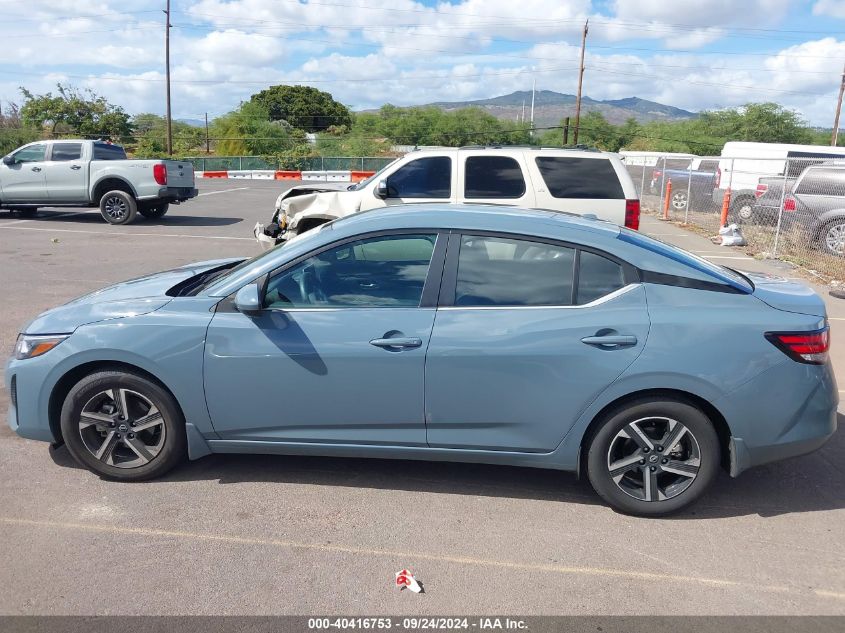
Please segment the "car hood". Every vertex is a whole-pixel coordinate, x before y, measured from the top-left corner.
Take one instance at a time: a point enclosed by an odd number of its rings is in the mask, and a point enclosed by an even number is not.
[[[778,276],[761,273],[742,272],[754,283],[754,296],[774,308],[789,312],[821,317],[826,317],[826,307],[824,301],[814,290],[804,283],[791,281]]]
[[[63,305],[40,314],[22,330],[28,334],[39,334],[68,333],[83,325],[113,319],[142,315],[157,310],[173,299],[165,293],[177,284],[205,271],[228,263],[240,261],[241,257],[200,262],[118,283],[95,291],[77,298]]]

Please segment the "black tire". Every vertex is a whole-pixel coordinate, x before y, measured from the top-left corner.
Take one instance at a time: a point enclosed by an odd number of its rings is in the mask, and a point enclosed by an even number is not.
[[[165,202],[152,206],[147,205],[139,207],[139,213],[147,219],[157,219],[163,217],[167,212],[169,208],[169,202]]]
[[[101,197],[99,205],[102,217],[110,224],[119,225],[124,225],[133,222],[137,214],[137,202],[131,194],[120,190],[113,190],[106,193]]]
[[[730,217],[729,222],[739,225],[745,224],[755,223],[757,219],[754,207],[755,198],[747,196],[740,196],[731,202],[730,211]]]
[[[36,217],[38,213],[38,207],[21,207],[16,210],[19,216],[27,218]]]
[[[818,238],[818,242],[824,252],[831,255],[841,257],[845,256],[845,244],[842,239],[845,239],[845,218],[837,218],[823,226],[819,232]]]
[[[103,371],[90,374],[78,382],[69,392],[62,406],[60,422],[63,438],[71,454],[80,464],[104,478],[123,481],[143,481],[161,476],[182,462],[187,457],[187,442],[184,419],[173,396],[157,384],[137,374],[120,371]],[[124,418],[119,418],[123,409],[121,400],[128,412]],[[157,409],[158,419],[152,409],[145,409],[147,404]],[[99,458],[94,451],[102,453]]]
[[[717,477],[721,461],[721,451],[718,437],[711,421],[700,409],[687,402],[661,399],[635,401],[609,413],[597,427],[585,445],[587,453],[587,474],[593,488],[614,509],[623,513],[639,516],[660,516],[677,512],[700,498]],[[629,431],[632,422],[641,429],[653,446],[643,448],[640,443],[648,444],[639,438],[625,439],[635,434]],[[671,434],[673,429],[681,434],[676,443],[664,435],[665,430]],[[666,452],[660,442],[668,439],[672,445]],[[622,464],[615,471],[611,474],[610,464]],[[649,482],[657,482],[647,488],[646,474],[650,475]],[[680,475],[678,469],[690,472]],[[668,467],[676,472],[663,471]],[[624,463],[633,460],[630,466]]]

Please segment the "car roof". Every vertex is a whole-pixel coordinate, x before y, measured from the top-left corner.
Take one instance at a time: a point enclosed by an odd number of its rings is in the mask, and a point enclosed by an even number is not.
[[[572,155],[585,156],[593,158],[599,158],[618,155],[612,152],[606,152],[593,147],[581,146],[563,148],[531,146],[527,145],[501,145],[485,146],[480,145],[476,146],[450,147],[427,147],[411,150],[405,156],[428,154],[441,154],[446,151],[459,153],[478,152],[486,152],[502,154],[512,152],[529,152],[533,154]]]
[[[556,233],[563,229],[575,230],[615,239],[621,229],[615,224],[595,218],[555,211],[489,204],[466,204],[422,203],[375,209],[350,215],[327,225],[327,230],[347,234],[393,229],[414,228],[431,228],[496,231],[542,235],[550,229]]]

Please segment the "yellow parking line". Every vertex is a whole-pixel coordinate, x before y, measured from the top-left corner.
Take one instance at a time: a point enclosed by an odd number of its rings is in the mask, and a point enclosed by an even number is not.
[[[387,557],[408,561],[425,560],[466,565],[472,565],[532,572],[619,578],[621,579],[692,583],[717,587],[738,587],[744,590],[784,593],[806,593],[800,589],[782,586],[774,586],[723,579],[615,569],[523,563],[467,557],[396,551],[350,546],[300,542],[270,538],[248,537],[145,528],[34,520],[5,517],[0,517],[0,523],[11,525],[85,531],[118,534],[131,534],[152,537],[161,537],[227,543],[235,545],[250,545]],[[821,597],[845,600],[845,593],[813,588],[812,592]]]

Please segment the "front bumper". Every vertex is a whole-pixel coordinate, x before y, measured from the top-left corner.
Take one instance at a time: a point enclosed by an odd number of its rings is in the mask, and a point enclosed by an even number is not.
[[[10,404],[7,416],[8,424],[12,431],[24,438],[55,443],[58,439],[54,435],[50,427],[47,400],[41,396],[54,364],[50,362],[44,362],[43,358],[39,357],[20,362],[13,358],[8,361],[5,372],[5,385],[10,397]]]

